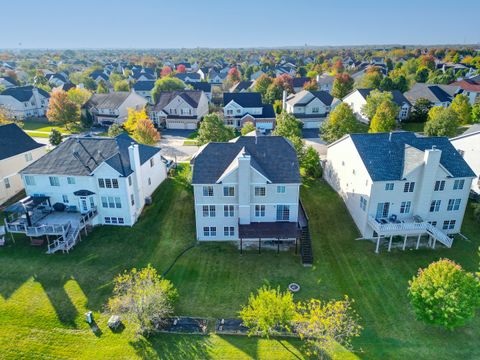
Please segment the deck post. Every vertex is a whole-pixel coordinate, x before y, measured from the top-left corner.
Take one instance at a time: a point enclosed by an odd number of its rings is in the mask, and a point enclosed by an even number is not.
[[[406,247],[407,237],[407,233],[404,238],[403,251],[404,251]]]
[[[280,238],[277,238],[277,254],[279,254],[280,248]]]
[[[436,242],[437,238],[435,237],[434,236],[432,248],[435,249]]]
[[[380,237],[380,235],[377,236],[377,241],[375,253],[379,253]]]
[[[298,237],[296,237],[295,240],[295,255],[297,255],[297,249]]]
[[[390,237],[388,249],[388,252],[392,251],[391,250],[392,241],[393,235],[390,236]]]
[[[243,239],[244,238],[240,237],[240,253],[242,256],[243,252]]]
[[[417,239],[416,248],[418,250],[420,244],[421,234],[419,234]]]
[[[258,253],[261,254],[261,239],[259,236],[259,242]]]

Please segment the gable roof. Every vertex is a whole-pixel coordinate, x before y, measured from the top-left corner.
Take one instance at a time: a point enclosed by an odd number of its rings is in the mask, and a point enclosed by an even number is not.
[[[96,93],[92,95],[85,105],[85,106],[90,107],[94,107],[98,109],[115,109],[121,106],[129,96],[132,92],[121,91],[123,92],[115,92],[104,94],[98,94]]]
[[[12,87],[7,89],[0,93],[0,95],[11,96],[21,102],[25,102],[30,100],[32,98],[34,86],[30,85],[26,86],[22,86]],[[41,95],[47,98],[51,97],[50,96],[45,90],[38,88],[35,87]]]
[[[410,101],[398,90],[391,90],[393,91],[389,91],[392,95],[392,101],[396,104],[401,107],[402,105],[406,103],[406,104],[411,105]],[[362,89],[357,89],[355,90],[351,93],[349,95],[355,92],[357,92],[366,100],[367,98],[374,89],[372,88],[364,88]]]
[[[309,77],[295,77],[293,78],[292,79],[292,87],[296,88],[301,87],[303,88],[304,85],[311,80]]]
[[[231,92],[235,92],[235,91],[239,92],[243,90],[247,90],[252,86],[253,82],[254,81],[250,81],[246,80],[248,81],[241,81],[232,86],[229,91]]]
[[[406,162],[412,157],[405,153],[406,148],[413,147],[423,152],[434,147],[442,151],[440,163],[454,177],[474,177],[475,175],[463,158],[457,151],[446,137],[421,137],[412,132],[395,132],[391,133],[361,134],[353,134],[349,135],[355,146],[369,174],[373,181],[385,181],[402,180]]]
[[[11,123],[12,124],[0,125],[0,160],[1,160],[20,154],[45,146],[45,145],[38,143],[28,135],[19,127],[15,124]]]
[[[464,80],[457,81],[452,83],[451,85],[460,87],[462,89],[466,91],[476,92],[480,92],[480,82],[475,81],[471,79],[462,79]]]
[[[88,176],[99,166],[104,162],[109,165],[123,176],[128,176],[133,172],[130,167],[128,148],[131,144],[136,142],[126,134],[122,134],[114,138],[86,136],[70,137],[53,150],[24,169],[21,173],[32,174],[39,174]],[[143,164],[160,151],[160,148],[139,144],[140,163]]]
[[[328,92],[324,91],[313,91],[303,90],[295,94],[290,95],[287,99],[288,103],[293,106],[303,106],[307,105],[317,97],[321,102],[327,106],[331,105],[334,99]]]
[[[180,91],[161,92],[157,102],[154,106],[154,111],[160,111],[178,96],[179,96],[188,104],[194,108],[197,108],[199,104],[201,96],[203,92],[196,90],[184,90]]]
[[[262,136],[258,137],[246,136],[241,136],[232,142],[222,143],[210,143],[201,148],[191,161],[193,167],[192,184],[212,184],[217,182],[243,149],[251,156],[251,166],[268,179],[275,183],[292,183],[296,184],[301,182],[299,170],[299,166],[296,153],[293,147],[285,138],[277,136]]]
[[[190,86],[195,90],[203,91],[210,94],[212,86],[211,83],[205,82],[201,81],[203,82],[194,82],[187,84]]]
[[[185,82],[187,79],[187,78],[195,80],[201,80],[201,78],[200,74],[196,73],[178,73],[174,75],[177,78]]]
[[[256,92],[245,92],[241,93],[223,93],[223,102],[224,106],[228,104],[232,100],[239,105],[243,107],[262,107],[263,105],[260,93]]]
[[[151,91],[155,85],[155,81],[153,80],[141,80],[143,81],[138,81],[133,85],[133,89],[136,91]]]
[[[415,103],[418,99],[423,98],[428,100],[433,103],[442,102],[451,102],[454,96],[457,89],[455,86],[448,85],[432,84],[417,83],[408,91],[404,95],[411,103]]]

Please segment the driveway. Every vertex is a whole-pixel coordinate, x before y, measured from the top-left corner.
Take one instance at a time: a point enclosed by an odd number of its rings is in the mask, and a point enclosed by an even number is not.
[[[199,146],[184,146],[183,143],[192,132],[191,130],[172,130],[166,129],[161,132],[161,139],[158,144],[161,149],[161,155],[168,159],[176,161],[186,161],[190,159],[194,153],[198,150]]]

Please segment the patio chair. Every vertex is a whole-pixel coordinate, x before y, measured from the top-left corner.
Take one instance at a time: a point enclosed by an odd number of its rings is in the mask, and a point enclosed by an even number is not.
[[[0,246],[4,246],[5,244],[5,235],[6,233],[5,226],[0,226]]]

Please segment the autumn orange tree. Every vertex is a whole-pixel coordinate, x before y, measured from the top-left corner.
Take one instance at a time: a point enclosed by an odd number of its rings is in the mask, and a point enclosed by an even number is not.
[[[73,125],[79,122],[80,118],[80,106],[69,99],[68,94],[62,90],[58,89],[53,91],[50,97],[48,110],[46,115],[49,121],[60,124],[64,126],[68,129]]]
[[[127,119],[123,125],[123,126],[127,132],[132,133],[135,131],[139,120],[143,118],[144,119],[148,119],[148,116],[145,109],[140,110],[136,110],[132,108],[128,108],[127,110],[128,112]]]
[[[150,119],[146,118],[142,118],[138,120],[136,128],[133,135],[136,140],[140,143],[150,145],[154,144],[160,140],[160,134],[155,128],[153,123]]]

